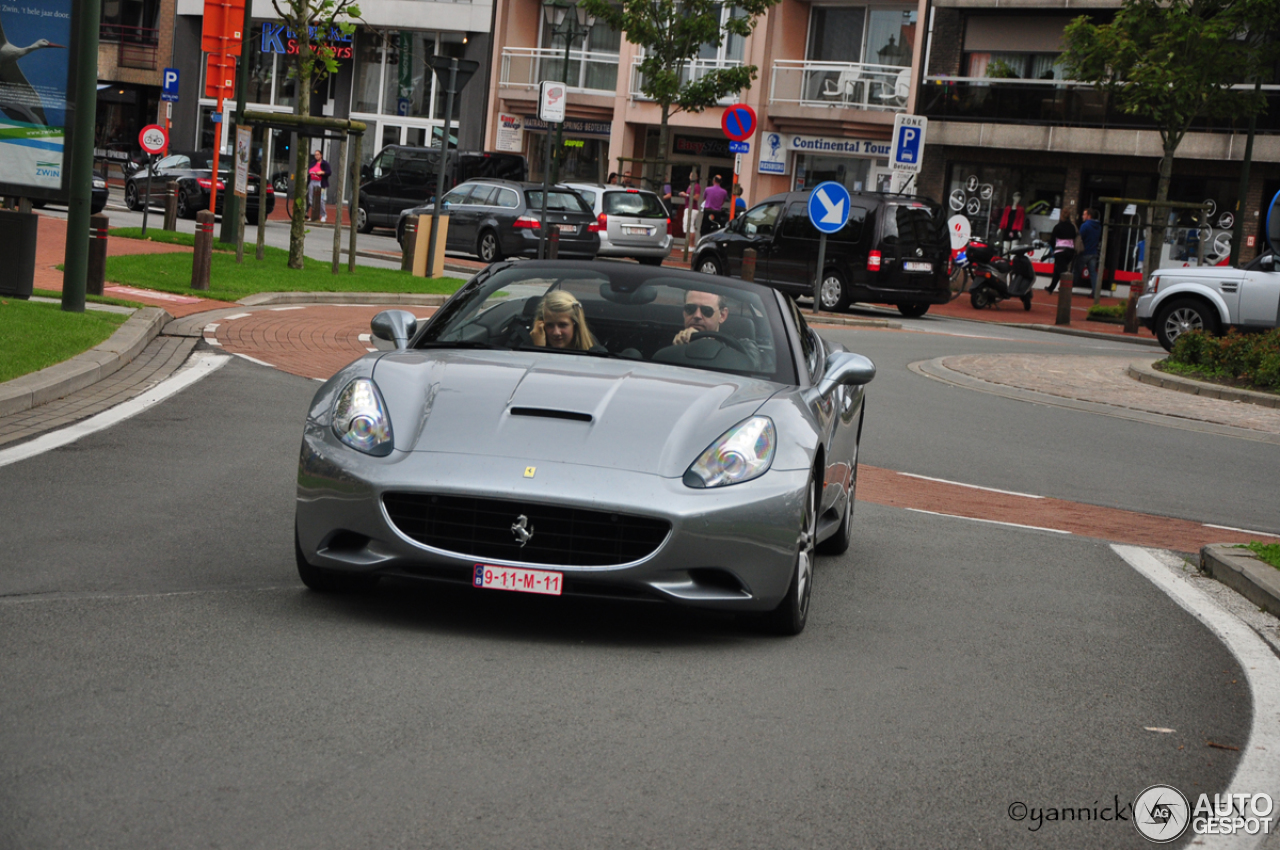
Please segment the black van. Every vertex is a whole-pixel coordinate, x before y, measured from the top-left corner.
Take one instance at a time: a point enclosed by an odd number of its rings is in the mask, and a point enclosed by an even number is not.
[[[402,210],[421,205],[434,196],[439,166],[439,149],[413,146],[390,145],[382,149],[369,166],[363,166],[357,225],[360,232],[368,232],[376,226],[395,228]],[[524,181],[527,175],[526,158],[517,154],[490,152],[473,152],[449,150],[446,166],[444,191],[470,179],[485,178]]]
[[[947,303],[951,297],[947,268],[950,257],[950,241],[942,208],[927,198],[896,194],[863,192],[851,194],[850,216],[844,228],[828,236],[820,301],[822,311],[844,311],[853,302],[894,304],[905,317],[923,316],[931,304]],[[692,268],[705,273],[734,276],[741,275],[743,251],[751,247],[758,253],[755,280],[796,296],[813,294],[820,234],[808,218],[809,191],[774,195],[736,218],[724,229],[704,236],[698,243]]]

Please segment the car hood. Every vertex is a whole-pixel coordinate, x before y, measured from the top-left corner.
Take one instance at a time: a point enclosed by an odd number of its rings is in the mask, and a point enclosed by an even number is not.
[[[1203,268],[1191,267],[1182,268],[1176,267],[1162,268],[1151,273],[1167,280],[1220,281],[1243,279],[1244,270],[1235,267],[1221,266],[1212,266]]]
[[[783,387],[770,381],[659,364],[537,352],[434,350],[393,352],[378,359],[373,377],[387,403],[397,450],[470,454],[514,458],[529,466],[545,460],[651,473],[678,478],[718,435],[749,416]]]

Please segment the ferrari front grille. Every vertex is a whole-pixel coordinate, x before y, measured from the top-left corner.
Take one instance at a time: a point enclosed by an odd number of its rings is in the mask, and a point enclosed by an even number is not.
[[[509,561],[543,565],[578,566],[612,566],[640,560],[657,550],[671,530],[667,521],[618,513],[497,499],[406,493],[386,493],[382,499],[389,517],[399,531],[420,544],[471,558]]]

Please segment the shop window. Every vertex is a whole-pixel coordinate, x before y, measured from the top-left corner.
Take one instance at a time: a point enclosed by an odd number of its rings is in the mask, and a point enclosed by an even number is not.
[[[1059,221],[1065,188],[1065,170],[1008,167],[956,162],[951,164],[947,192],[947,216],[962,215],[969,219],[972,235],[985,240],[1004,240],[1029,243],[1036,238],[1047,240],[1052,229]]]
[[[388,41],[389,46],[385,53],[386,66],[380,114],[408,117],[429,117],[432,72],[426,61],[435,51],[435,34],[405,31],[390,34]]]
[[[465,36],[459,33],[441,33],[439,52],[442,56],[461,59],[465,57],[466,45],[464,41]],[[437,83],[435,95],[435,107],[431,116],[442,120],[445,114],[447,93],[444,86]],[[452,120],[455,122],[459,121],[462,97],[455,93]]]

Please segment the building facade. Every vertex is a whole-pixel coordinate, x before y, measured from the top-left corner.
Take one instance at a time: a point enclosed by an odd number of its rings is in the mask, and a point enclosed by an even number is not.
[[[720,124],[724,106],[743,102],[756,110],[760,127],[740,165],[739,179],[748,202],[831,179],[857,191],[889,186],[888,147],[895,113],[913,110],[924,45],[921,22],[927,2],[825,3],[784,0],[764,14],[750,38],[727,37],[719,47],[708,46],[685,73],[695,78],[713,68],[752,64],[759,69],[754,86],[701,113],[671,115],[667,159],[672,165],[669,177],[676,194],[686,186],[695,167],[705,182],[718,173],[727,185],[736,163]],[[547,128],[536,118],[538,89],[542,80],[566,81],[569,87],[561,179],[603,182],[610,173],[656,179],[651,162],[658,154],[660,108],[642,94],[638,68],[642,50],[600,21],[572,45],[565,64],[565,40],[546,22],[541,0],[496,0],[485,148],[523,153],[529,160],[531,177],[541,179]],[[738,12],[726,3],[722,13],[725,18]]]
[[[142,128],[163,118],[161,99],[162,71],[173,52],[174,26],[177,0],[103,0],[98,53],[98,86],[95,125],[95,154],[101,161],[124,161],[138,145],[137,139]]]
[[[947,204],[949,215],[966,217],[974,234],[996,240],[1044,238],[1062,216],[1078,224],[1082,210],[1092,207],[1105,214],[1108,197],[1140,201],[1154,198],[1162,149],[1159,131],[1146,119],[1121,113],[1098,89],[1066,80],[1060,61],[1064,26],[1085,13],[1104,23],[1121,4],[1112,0],[935,0],[928,21],[927,69],[916,110],[930,118],[920,191]],[[1196,210],[1178,210],[1160,249],[1160,266],[1196,264],[1203,243],[1207,262],[1219,263],[1229,255],[1236,216],[1245,216],[1241,260],[1251,259],[1263,244],[1264,209],[1280,188],[1280,86],[1266,86],[1270,110],[1259,118],[1248,191],[1237,207],[1242,158],[1246,144],[1246,126],[1205,120],[1196,124],[1177,149],[1169,200],[1209,206],[1208,216]],[[1140,203],[1112,202],[1103,286],[1135,280],[1146,207]]]
[[[425,61],[433,54],[479,61],[480,69],[455,100],[450,133],[450,146],[475,149],[482,145],[492,6],[483,0],[362,0],[362,17],[353,36],[334,30],[326,39],[339,63],[337,72],[315,85],[310,95],[310,114],[364,121],[370,128],[362,143],[362,164],[368,164],[386,144],[438,145],[445,118],[445,93]],[[234,100],[226,102],[227,122],[213,123],[214,101],[204,97],[205,54],[201,52],[203,0],[177,0],[173,61],[180,72],[180,97],[174,108],[171,149],[210,149],[218,142],[226,153],[234,137]],[[242,49],[249,68],[247,108],[257,111],[294,113],[298,99],[298,84],[290,75],[290,55],[296,52],[296,36],[276,18],[270,0],[252,0],[253,24]],[[286,173],[292,168],[290,133],[274,132],[268,174]],[[326,158],[336,162],[336,149],[325,149]],[[319,141],[303,141],[315,148]]]

